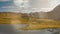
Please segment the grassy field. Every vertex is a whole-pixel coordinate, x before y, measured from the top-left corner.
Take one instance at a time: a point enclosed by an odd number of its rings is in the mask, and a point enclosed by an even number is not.
[[[38,23],[38,21],[32,22],[29,23],[29,25],[23,28],[20,29],[25,30],[39,30],[49,28],[60,28],[60,20],[52,20],[46,19],[42,19],[41,21],[40,19]]]
[[[32,19],[32,17],[28,17],[28,16],[23,17],[19,14],[11,13],[0,13],[0,24],[27,24],[29,25],[23,28],[20,29],[23,30],[37,30],[47,28],[60,28],[60,20],[47,19],[38,19],[33,17]]]

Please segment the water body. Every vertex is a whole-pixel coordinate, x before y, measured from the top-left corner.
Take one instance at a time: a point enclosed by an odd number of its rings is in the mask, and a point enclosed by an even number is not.
[[[0,24],[0,34],[53,34],[46,29],[42,30],[30,30],[26,31],[20,30],[16,30],[20,27],[21,29],[21,27],[25,27],[27,25],[22,24],[18,24],[14,25],[10,24]],[[17,28],[17,26],[18,26],[18,27]]]

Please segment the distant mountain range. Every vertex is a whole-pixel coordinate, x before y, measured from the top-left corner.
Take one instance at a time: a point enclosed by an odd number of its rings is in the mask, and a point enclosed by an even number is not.
[[[29,14],[35,15],[41,19],[49,19],[60,20],[60,5],[56,6],[52,11],[46,12],[41,12],[43,11],[39,12],[31,13]]]

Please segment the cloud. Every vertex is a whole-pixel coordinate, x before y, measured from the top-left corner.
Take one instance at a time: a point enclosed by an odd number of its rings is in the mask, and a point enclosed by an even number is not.
[[[10,6],[4,6],[0,7],[0,12],[20,12],[20,9],[16,6],[12,5]]]
[[[47,7],[48,9],[49,5],[49,1],[47,0],[30,0],[30,3],[31,7],[36,8],[46,8]]]
[[[16,7],[16,6],[3,6],[0,8],[0,11],[13,11],[13,12],[20,12],[21,9],[21,12],[23,13],[23,12],[26,12],[27,13],[27,12],[33,12],[33,11],[36,12],[36,11],[40,11],[40,10],[42,11],[43,9],[44,11],[49,11],[49,10],[52,10],[57,4],[60,4],[60,0],[50,0],[48,1],[48,0],[31,0],[28,2],[28,5],[26,6],[26,4],[25,4],[25,7],[28,7],[27,9],[25,8],[25,9],[23,9],[18,6]],[[0,0],[0,1],[11,1],[11,0]],[[28,6],[32,6],[30,8]],[[6,5],[6,4],[5,5]],[[29,8],[29,9],[28,9]],[[35,10],[36,9],[36,10]]]
[[[20,7],[22,7],[26,8],[30,7],[29,2],[28,0],[14,0],[14,4]]]
[[[49,12],[54,9],[52,8],[42,8],[39,10],[45,12]]]
[[[0,12],[15,12],[19,11],[19,8],[17,6],[16,7],[12,1],[14,0],[0,0]]]
[[[30,0],[30,3],[31,7],[36,8],[53,8],[57,5],[60,4],[60,0]]]
[[[9,0],[0,0],[0,2],[11,1]]]

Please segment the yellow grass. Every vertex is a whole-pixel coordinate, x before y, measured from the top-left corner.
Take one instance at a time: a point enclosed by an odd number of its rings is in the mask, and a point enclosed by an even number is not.
[[[0,24],[27,24],[29,25],[23,28],[20,29],[25,30],[38,30],[46,28],[60,28],[60,20],[47,19],[43,19],[31,18],[32,17],[26,18],[22,18],[21,15],[11,14],[7,13],[9,14],[3,14],[5,13],[1,14],[0,15]]]
[[[20,29],[25,30],[39,30],[49,28],[60,28],[60,20],[51,20],[47,19],[43,19],[39,21],[42,23],[35,22],[34,24],[33,22],[31,23],[27,26],[23,28]]]

